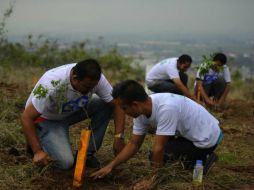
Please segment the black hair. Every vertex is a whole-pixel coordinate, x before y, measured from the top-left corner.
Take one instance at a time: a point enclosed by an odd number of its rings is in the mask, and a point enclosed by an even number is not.
[[[83,80],[85,78],[89,78],[93,80],[99,80],[101,76],[101,68],[97,60],[93,59],[88,59],[81,61],[76,64],[72,69],[73,69],[73,74],[75,74],[76,75],[78,80]]]
[[[177,61],[181,64],[183,64],[190,63],[191,65],[192,61],[192,60],[191,56],[187,55],[188,54],[184,54],[180,56]]]
[[[144,89],[142,85],[137,82],[133,80],[126,80],[116,84],[113,88],[113,90],[112,95],[114,99],[119,98],[124,101],[128,104],[130,104],[134,101],[144,102],[147,100],[148,96]]]
[[[222,63],[223,65],[226,64],[227,60],[227,58],[225,54],[221,53],[215,53],[213,59],[213,61],[218,61]]]

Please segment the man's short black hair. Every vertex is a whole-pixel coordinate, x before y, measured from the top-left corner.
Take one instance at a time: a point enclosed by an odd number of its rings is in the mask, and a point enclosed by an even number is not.
[[[147,100],[148,96],[145,91],[142,85],[137,82],[133,80],[126,80],[116,84],[113,88],[113,90],[112,95],[114,99],[119,98],[124,101],[128,104],[130,104],[134,101],[144,102]]]
[[[226,64],[227,60],[227,58],[225,54],[221,53],[215,53],[213,59],[213,61],[218,61],[222,63],[223,65]]]
[[[97,60],[93,59],[87,59],[82,61],[81,61],[76,64],[73,68],[73,74],[75,74],[76,75],[78,80],[83,80],[85,78],[89,78],[93,80],[99,80],[101,76],[101,68]]]
[[[192,61],[192,60],[191,56],[187,55],[188,54],[184,54],[180,56],[177,61],[181,64],[183,64],[190,63],[191,65]]]

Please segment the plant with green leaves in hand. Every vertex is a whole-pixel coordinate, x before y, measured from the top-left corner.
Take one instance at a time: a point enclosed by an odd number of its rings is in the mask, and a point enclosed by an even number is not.
[[[60,114],[61,110],[63,103],[64,103],[68,101],[67,94],[68,83],[66,82],[62,82],[62,84],[60,80],[53,80],[52,79],[51,84],[53,88],[51,89],[54,89],[54,93],[50,94],[53,98],[53,99],[58,101],[56,103],[55,101],[56,108]],[[41,84],[39,84],[37,88],[33,91],[34,96],[39,99],[44,98],[47,96],[48,92],[51,88],[49,89]]]
[[[200,76],[203,76],[210,71],[208,70],[211,69],[215,64],[215,62],[213,60],[214,55],[210,55],[210,56],[203,55],[202,63],[196,67],[199,71]]]

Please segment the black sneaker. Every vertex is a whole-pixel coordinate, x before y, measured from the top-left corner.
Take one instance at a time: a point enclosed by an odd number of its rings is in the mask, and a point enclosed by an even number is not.
[[[211,155],[207,155],[207,157],[204,167],[204,175],[208,175],[208,174],[210,170],[214,164],[218,159],[218,156],[214,153],[209,154]]]
[[[87,156],[86,163],[86,167],[90,168],[94,168],[97,169],[101,168],[101,164],[96,157],[92,155],[93,156]]]

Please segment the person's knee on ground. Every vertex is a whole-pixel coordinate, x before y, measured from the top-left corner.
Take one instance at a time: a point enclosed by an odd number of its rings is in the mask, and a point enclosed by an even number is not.
[[[113,108],[109,105],[104,102],[104,101],[97,97],[95,97],[91,102],[88,107],[88,111],[91,118],[91,129],[93,133],[93,134],[90,139],[89,145],[88,152],[89,155],[93,155],[101,146],[106,130],[107,127],[109,122],[112,117],[113,112]]]
[[[41,146],[41,147],[45,153],[46,152],[48,155],[53,167],[64,170],[67,170],[72,168],[74,163],[74,159],[71,146],[69,140],[69,126],[66,124],[60,121],[61,122],[55,121],[50,121],[48,120],[37,125],[37,134],[39,138]]]
[[[53,166],[59,169],[64,170],[68,170],[73,168],[74,164],[74,159],[73,155],[71,156],[66,156],[66,157],[62,159],[56,160],[53,161]]]

